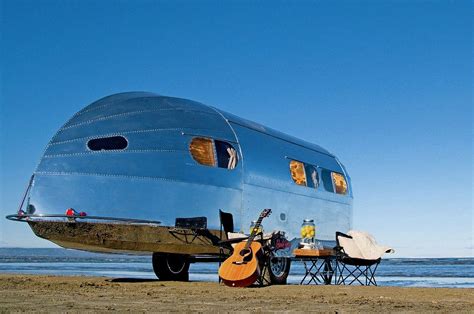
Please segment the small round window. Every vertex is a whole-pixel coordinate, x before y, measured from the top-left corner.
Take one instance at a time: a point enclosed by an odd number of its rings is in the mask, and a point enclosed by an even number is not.
[[[94,151],[111,150],[122,150],[126,149],[128,145],[128,141],[122,136],[113,136],[111,137],[107,137],[92,139],[87,142],[87,146],[90,150]]]

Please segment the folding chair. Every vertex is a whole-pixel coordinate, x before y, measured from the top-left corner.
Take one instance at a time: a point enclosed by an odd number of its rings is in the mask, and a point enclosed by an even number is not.
[[[377,245],[373,237],[366,233],[355,231],[351,231],[347,234],[336,232],[336,240],[337,246],[335,247],[336,257],[335,284],[349,285],[356,283],[367,286],[372,285],[377,286],[375,275],[378,266],[384,253],[394,253],[392,249]]]
[[[233,215],[230,213],[224,212],[221,210],[219,210],[220,226],[220,234],[221,242],[223,238],[224,240],[224,234],[226,239],[228,239],[228,233],[233,232],[234,232]]]
[[[221,241],[218,242],[222,252],[226,249],[233,250],[232,244],[240,242],[248,238],[248,236],[241,233],[234,233],[233,214],[229,213],[219,210],[220,224],[221,222],[220,229],[220,237]]]

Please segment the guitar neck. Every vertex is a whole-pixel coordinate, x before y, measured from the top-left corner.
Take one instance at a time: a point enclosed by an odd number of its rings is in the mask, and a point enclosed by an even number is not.
[[[255,225],[252,230],[251,234],[250,235],[245,246],[245,249],[248,249],[253,241],[264,217],[262,216],[260,216],[257,221]]]

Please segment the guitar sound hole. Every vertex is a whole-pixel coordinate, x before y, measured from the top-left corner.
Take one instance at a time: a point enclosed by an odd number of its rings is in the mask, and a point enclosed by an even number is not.
[[[250,249],[244,249],[240,251],[240,255],[243,256],[247,255],[251,252]]]

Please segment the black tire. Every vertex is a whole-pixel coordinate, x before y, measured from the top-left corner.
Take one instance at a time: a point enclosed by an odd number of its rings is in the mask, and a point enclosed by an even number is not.
[[[268,269],[269,271],[269,275],[271,284],[278,285],[285,285],[287,282],[287,278],[290,271],[291,261],[289,258],[277,257],[271,257],[270,260]]]
[[[153,253],[152,260],[153,269],[156,275],[160,280],[165,281],[189,281],[189,261],[188,256],[179,254],[167,254]]]

